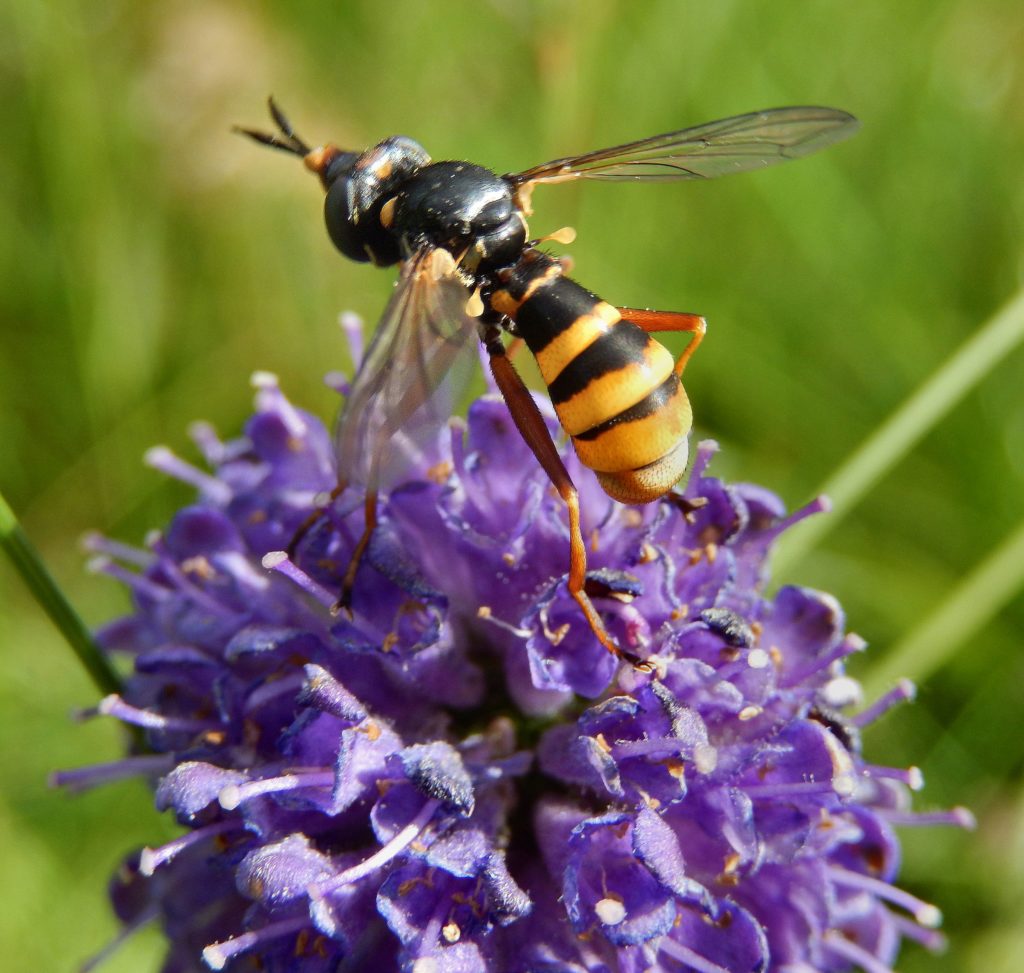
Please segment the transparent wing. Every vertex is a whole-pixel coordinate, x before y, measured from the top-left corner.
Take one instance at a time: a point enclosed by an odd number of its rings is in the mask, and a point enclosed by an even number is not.
[[[663,181],[689,179],[706,179],[768,166],[807,155],[851,136],[859,128],[859,122],[848,113],[831,108],[807,106],[772,109],[737,116],[581,155],[555,160],[506,178],[516,187],[531,183],[556,182],[584,178],[611,180]]]
[[[401,454],[411,451],[450,417],[477,364],[475,349],[477,321],[465,311],[470,292],[457,274],[454,259],[444,250],[424,250],[406,262],[339,415],[334,438],[340,479],[375,490],[385,486],[402,470]]]

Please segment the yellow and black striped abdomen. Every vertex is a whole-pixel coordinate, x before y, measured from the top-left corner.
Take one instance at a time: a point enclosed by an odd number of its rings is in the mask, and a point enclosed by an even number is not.
[[[646,503],[666,493],[684,472],[688,454],[686,438],[692,419],[689,403],[668,351],[633,322],[622,319],[619,311],[564,275],[557,263],[537,259],[517,265],[503,288],[490,296],[491,307],[515,320],[516,330],[534,354],[561,424],[571,438],[580,460],[595,472],[603,488],[612,497],[626,503]]]

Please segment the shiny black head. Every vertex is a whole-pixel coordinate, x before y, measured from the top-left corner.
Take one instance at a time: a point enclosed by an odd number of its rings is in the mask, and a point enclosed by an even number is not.
[[[330,144],[313,149],[296,135],[288,119],[271,98],[269,102],[270,113],[278,129],[276,133],[236,127],[237,131],[260,143],[301,157],[307,168],[318,176],[326,192],[325,221],[331,241],[347,258],[385,265],[397,262],[402,256],[399,239],[381,223],[381,209],[400,184],[430,160],[426,153],[415,141],[401,137],[390,138],[363,153],[344,151]]]
[[[411,139],[397,136],[385,140],[363,154],[339,153],[337,159],[328,163],[321,178],[327,190],[325,202],[325,220],[332,242],[345,256],[358,261],[371,261],[380,265],[396,263],[403,257],[399,239],[382,216],[382,210],[401,185],[428,163],[429,158],[424,149]]]
[[[512,184],[486,169],[466,162],[432,162],[421,145],[404,136],[391,137],[362,153],[344,151],[330,144],[313,149],[297,136],[288,120],[271,98],[268,107],[278,130],[277,134],[242,128],[236,130],[265,145],[302,157],[307,168],[318,175],[326,192],[325,221],[332,242],[348,259],[385,265],[395,263],[428,246],[445,248],[470,272],[500,268],[513,263],[521,253],[528,234],[525,219],[515,202]]]

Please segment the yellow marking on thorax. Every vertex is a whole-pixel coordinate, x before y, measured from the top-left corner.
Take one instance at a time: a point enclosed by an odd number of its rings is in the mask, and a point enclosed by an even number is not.
[[[556,379],[563,369],[597,339],[611,330],[622,319],[618,310],[605,302],[599,301],[590,312],[578,316],[571,326],[559,333],[543,348],[538,351],[535,356],[544,381],[549,385]]]
[[[562,427],[571,436],[580,434],[634,406],[665,381],[673,371],[674,361],[671,354],[658,342],[650,339],[641,358],[626,362],[619,368],[590,381],[587,386],[570,399],[555,406]]]
[[[556,278],[562,276],[562,268],[557,264],[552,264],[543,273],[536,276],[529,282],[521,299],[515,299],[507,289],[502,289],[493,293],[490,299],[490,304],[494,310],[513,319],[522,305],[540,288]]]
[[[380,222],[383,227],[387,229],[391,228],[393,224],[396,206],[399,198],[395,195],[384,203],[380,211]]]

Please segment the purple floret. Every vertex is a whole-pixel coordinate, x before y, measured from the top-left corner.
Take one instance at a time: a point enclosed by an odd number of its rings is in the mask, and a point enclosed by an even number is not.
[[[431,443],[394,444],[411,456],[405,477],[381,496],[380,523],[355,580],[351,616],[334,609],[341,579],[362,530],[363,495],[346,488],[300,542],[294,560],[280,553],[336,481],[329,435],[320,421],[289,404],[270,376],[259,377],[256,414],[241,439],[223,444],[204,426],[196,436],[212,472],[203,473],[160,449],[150,454],[154,465],[197,486],[199,495],[143,553],[97,539],[93,546],[130,563],[101,565],[132,589],[133,611],[101,632],[103,646],[135,661],[125,693],[104,700],[98,710],[144,728],[152,756],[129,758],[121,773],[157,773],[156,802],[186,829],[179,839],[130,858],[114,883],[113,899],[126,928],[159,916],[169,941],[165,970],[250,969],[284,973],[372,970],[424,973],[558,973],[886,971],[905,936],[936,946],[937,910],[894,887],[900,849],[891,825],[912,820],[907,797],[918,775],[863,762],[858,730],[910,691],[904,686],[857,717],[858,687],[844,672],[844,657],[863,649],[832,596],[797,586],[766,594],[767,557],[778,534],[823,503],[788,517],[777,497],[757,486],[724,484],[707,473],[715,446],[701,443],[685,490],[644,508],[611,502],[566,448],[561,453],[579,489],[591,571],[607,595],[594,601],[621,646],[649,662],[649,673],[617,660],[599,644],[567,590],[568,534],[565,511],[498,398],[486,395]],[[89,770],[63,775],[69,786],[86,786]],[[109,764],[92,772],[97,783],[119,776]]]

